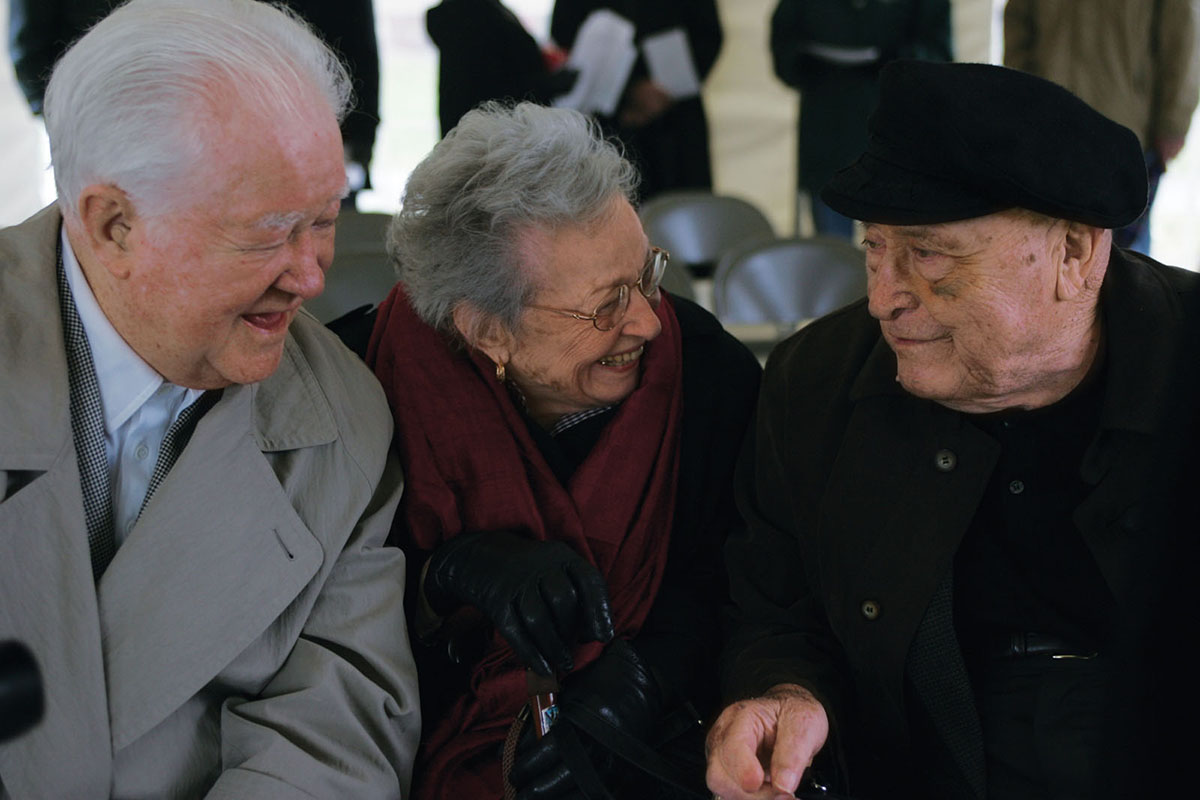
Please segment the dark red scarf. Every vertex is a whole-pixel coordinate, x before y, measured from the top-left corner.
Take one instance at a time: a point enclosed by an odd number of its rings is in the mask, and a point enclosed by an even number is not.
[[[672,305],[666,295],[655,311],[663,326],[660,336],[645,346],[640,385],[621,405],[565,489],[543,458],[507,389],[494,376],[494,365],[481,354],[452,350],[442,335],[418,319],[398,284],[380,307],[366,358],[382,384],[396,418],[395,440],[407,482],[394,529],[402,545],[426,552],[463,531],[524,530],[531,538],[563,540],[597,566],[607,580],[617,637],[636,636],[658,591],[666,561],[676,493],[681,407],[681,336]],[[496,637],[445,717],[425,720],[413,785],[414,798],[456,800],[502,796],[499,750],[510,725],[526,698],[524,672],[503,640]],[[578,647],[573,657],[577,670],[595,658],[601,646],[592,644]]]

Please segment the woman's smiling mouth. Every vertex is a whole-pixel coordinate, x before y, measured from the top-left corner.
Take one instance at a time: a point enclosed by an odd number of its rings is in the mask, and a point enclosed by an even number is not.
[[[621,367],[637,361],[642,356],[644,349],[644,344],[634,350],[621,354],[605,357],[599,360],[600,365],[608,367]]]

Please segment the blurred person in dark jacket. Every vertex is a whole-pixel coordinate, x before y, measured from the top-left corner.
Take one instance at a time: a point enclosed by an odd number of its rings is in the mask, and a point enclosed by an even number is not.
[[[356,193],[372,188],[370,169],[377,129],[380,121],[380,63],[374,13],[373,0],[284,0],[285,4],[299,13],[340,56],[350,72],[354,91],[351,107],[341,125],[349,190],[344,206],[354,209]]]
[[[18,84],[34,114],[42,114],[44,94],[53,66],[70,45],[96,22],[108,14],[120,0],[9,0],[8,46]]]
[[[1113,233],[1117,245],[1150,254],[1150,211],[1161,175],[1183,146],[1200,94],[1200,3],[1195,0],[1093,0],[1084,4],[1074,0],[1008,0],[1004,9],[1004,64],[1058,82],[1107,116],[1135,131],[1141,142],[1150,179],[1149,206],[1139,219]]]
[[[779,79],[800,92],[797,187],[810,199],[813,224],[817,233],[852,238],[853,221],[822,203],[818,192],[837,170],[853,161],[866,145],[868,117],[878,98],[878,75],[883,66],[897,57],[947,61],[952,59],[950,0],[780,0],[771,19],[770,40],[774,69]]]
[[[357,191],[370,188],[370,164],[379,116],[379,61],[372,0],[344,0],[335,4],[321,0],[287,0],[284,4],[295,10],[343,60],[350,71],[354,90],[351,107],[341,125],[349,191],[343,205],[353,208]],[[9,0],[9,50],[18,82],[33,112],[41,115],[44,94],[53,66],[71,44],[119,4],[121,0]]]
[[[541,47],[514,13],[498,0],[443,0],[426,13],[426,25],[429,35],[440,50],[438,94],[439,123],[443,135],[455,126],[463,114],[487,100],[526,100],[546,105],[569,90],[576,76],[573,71],[561,68],[565,55],[555,47]]]
[[[651,78],[644,57],[638,57],[614,115],[599,118],[606,132],[619,137],[641,175],[640,198],[646,200],[665,190],[713,188],[707,116],[700,95],[676,100]],[[584,21],[595,11],[606,8],[634,23],[634,44],[640,44],[645,38],[679,28],[685,33],[695,69],[701,85],[712,70],[724,40],[715,0],[556,0],[551,19],[551,39],[569,52]]]

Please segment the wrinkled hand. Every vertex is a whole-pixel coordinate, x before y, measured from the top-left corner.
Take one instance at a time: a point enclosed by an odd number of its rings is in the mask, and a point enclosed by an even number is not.
[[[706,779],[709,789],[726,800],[765,800],[769,798],[792,798],[804,772],[828,736],[829,724],[825,709],[807,690],[797,685],[784,684],[774,687],[761,697],[735,703],[723,711],[709,732],[706,744],[708,765]]]
[[[430,558],[424,586],[427,599],[438,613],[459,603],[477,607],[511,646],[520,661],[543,676],[550,676],[554,667],[567,671],[573,668],[571,645],[577,641],[608,641],[613,635],[612,615],[604,579],[595,567],[564,543],[534,540],[507,532],[483,532],[458,535],[438,548]]]
[[[643,741],[648,739],[661,713],[661,695],[652,675],[628,642],[615,639],[596,661],[566,679],[558,698],[560,721],[548,734],[539,740],[534,737],[529,725],[523,733],[509,779],[517,791],[517,800],[541,800],[579,796],[579,788],[562,755],[561,740],[563,730],[573,716],[586,712],[601,717],[612,726],[633,737]],[[579,739],[598,774],[602,776],[611,768],[612,756],[584,734]]]

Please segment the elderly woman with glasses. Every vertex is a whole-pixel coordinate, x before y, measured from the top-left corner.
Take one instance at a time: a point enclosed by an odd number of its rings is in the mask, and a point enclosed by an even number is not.
[[[577,112],[524,103],[511,108],[490,103],[468,114],[412,173],[388,240],[401,281],[379,308],[366,357],[390,399],[407,486],[392,537],[408,553],[413,587],[409,608],[420,658],[424,735],[413,784],[415,798],[521,798],[669,796],[670,788],[639,768],[638,752],[672,755],[677,786],[692,783],[703,792],[703,760],[698,718],[713,708],[719,608],[727,595],[720,547],[737,520],[730,487],[733,464],[757,393],[759,364],[701,308],[659,289],[669,255],[648,241],[632,203],[637,177],[630,163]]]

